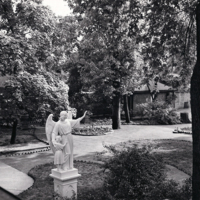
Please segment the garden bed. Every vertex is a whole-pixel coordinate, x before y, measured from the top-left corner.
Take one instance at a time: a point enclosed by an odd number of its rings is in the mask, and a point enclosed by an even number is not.
[[[91,119],[91,124],[93,124],[95,126],[109,125],[112,125],[112,119],[106,118],[102,119]]]
[[[89,136],[96,136],[105,135],[114,131],[111,128],[107,127],[89,126],[85,126],[85,127],[76,128],[72,130],[72,134],[74,135]]]
[[[186,127],[182,128],[177,128],[172,132],[175,133],[179,133],[188,134],[192,134],[192,127]]]

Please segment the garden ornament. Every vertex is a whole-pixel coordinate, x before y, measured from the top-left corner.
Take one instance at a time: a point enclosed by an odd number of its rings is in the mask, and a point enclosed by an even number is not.
[[[54,164],[57,166],[57,170],[60,171],[63,169],[64,160],[64,156],[63,149],[66,144],[67,143],[63,144],[62,143],[62,137],[60,136],[56,136],[55,139],[54,145],[56,150],[55,152],[54,159]]]
[[[53,114],[50,114],[47,119],[46,124],[46,133],[47,139],[50,145],[50,147],[54,154],[57,158],[56,154],[59,154],[60,157],[64,156],[64,160],[63,163],[58,165],[58,171],[61,170],[67,171],[68,170],[73,169],[73,138],[71,132],[72,132],[72,128],[77,128],[80,126],[80,122],[85,116],[87,112],[88,111],[85,112],[83,116],[77,119],[73,119],[71,118],[71,114],[66,111],[61,111],[60,114],[60,118],[58,122],[53,121],[52,116],[53,118]],[[63,142],[59,145],[57,141],[56,140],[56,136],[61,136],[61,142]],[[58,145],[62,151],[58,153],[55,152],[59,149]],[[63,149],[62,147],[61,145],[63,145]],[[60,155],[62,152],[62,156]],[[55,159],[53,160],[57,159],[56,157]]]

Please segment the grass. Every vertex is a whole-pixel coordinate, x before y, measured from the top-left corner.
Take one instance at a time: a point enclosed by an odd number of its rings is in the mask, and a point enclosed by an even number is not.
[[[187,141],[169,140],[158,140],[155,145],[155,147],[158,149],[155,152],[157,155],[162,157],[165,163],[166,163],[173,166],[187,174],[191,176],[192,174],[192,143]]]
[[[130,147],[134,145],[142,146],[143,145],[149,145],[152,149],[152,153],[154,153],[158,156],[162,157],[162,158],[165,163],[173,166],[187,174],[191,176],[192,174],[192,143],[188,141],[176,140],[155,140],[151,141],[147,140],[142,140],[144,141],[130,141],[123,143],[118,144],[116,148],[123,148]]]
[[[52,200],[53,198],[54,192],[53,187],[53,179],[49,175],[52,169],[56,167],[52,163],[48,163],[43,165],[37,166],[30,170],[31,171],[27,174],[29,175],[34,179],[34,183],[32,187],[20,194],[19,197],[24,200]],[[76,162],[74,164],[74,168],[78,168],[78,172],[82,175],[81,176],[78,180],[78,195],[79,199],[83,200],[86,198],[84,197],[86,193],[88,194],[93,192],[101,188],[103,183],[104,173],[102,172],[101,165],[92,163]]]
[[[192,143],[188,141],[178,140],[162,139],[164,140],[152,140],[154,141],[144,140],[132,141],[130,140],[127,142],[120,143],[114,146],[118,149],[118,150],[136,145],[140,147],[144,145],[148,145],[152,149],[152,153],[156,154],[158,157],[162,157],[163,161],[167,164],[171,165],[175,167],[181,171],[189,175],[190,177],[192,174]],[[101,152],[95,153],[94,160],[101,161],[106,161],[111,156],[108,151],[105,151]]]
[[[31,142],[38,142],[34,136],[33,133],[32,129],[24,130],[17,129],[16,141],[15,144],[23,144],[23,143],[25,144]],[[10,145],[10,141],[12,132],[12,128],[8,127],[5,127],[1,126],[0,129],[0,138],[1,138],[0,142],[0,146]]]
[[[190,142],[178,140],[156,140],[152,141],[146,140],[141,141],[130,141],[116,145],[117,149],[123,148],[130,147],[134,145],[150,145],[152,149],[152,153],[162,157],[164,162],[175,167],[189,175],[191,175],[192,169],[192,143]],[[102,187],[105,174],[104,174],[102,170],[101,165],[92,163],[79,162],[75,162],[75,168],[77,168],[81,176],[78,180],[78,200],[90,200],[94,199],[97,200],[97,194],[102,192]],[[52,200],[54,195],[53,190],[53,179],[49,175],[51,171],[55,167],[52,163],[48,163],[44,165],[37,166],[30,170],[29,175],[34,178],[35,181],[33,186],[26,191],[20,194],[19,197],[24,200],[44,200]],[[104,150],[104,152],[94,155],[89,158],[92,160],[101,160],[109,159],[108,152]],[[95,198],[92,197],[95,196]]]
[[[147,145],[151,146],[152,150],[152,154],[153,153],[162,158],[165,163],[173,166],[187,174],[191,176],[192,174],[192,143],[188,141],[176,140],[172,140],[168,139],[170,140],[157,140],[151,141],[147,140],[139,141],[130,141],[123,143],[118,144],[116,148],[123,148],[130,147],[134,145],[142,146],[143,145]]]
[[[102,118],[104,119],[90,119],[90,124],[93,124],[95,126],[110,125],[112,125],[112,119],[106,118]]]

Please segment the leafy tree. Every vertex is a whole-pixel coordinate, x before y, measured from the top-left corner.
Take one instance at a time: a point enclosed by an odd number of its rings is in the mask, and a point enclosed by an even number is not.
[[[32,73],[38,70],[44,62],[47,64],[47,59],[50,54],[51,43],[50,40],[50,36],[54,30],[56,19],[51,11],[46,8],[39,3],[39,1],[23,1],[19,3],[16,1],[8,0],[10,1],[1,1],[0,5],[1,13],[0,49],[1,53],[0,55],[1,57],[0,65],[1,65],[0,71],[2,75],[9,74],[15,74],[23,69]]]
[[[123,8],[124,5],[128,5],[121,1],[83,1],[75,0],[70,2],[74,12],[79,13],[78,17],[81,21],[83,25],[82,31],[85,37],[94,38],[101,41],[100,45],[106,45],[98,49],[105,51],[103,55],[101,51],[97,51],[100,56],[103,67],[99,68],[107,73],[108,77],[112,77],[111,65],[115,68],[117,66],[114,58],[114,51],[108,47],[115,47],[112,49],[118,50],[116,43],[121,45],[123,34],[117,35],[118,28],[122,28],[128,37],[130,24],[132,32],[136,34],[139,29],[143,31],[139,33],[141,37],[138,37],[142,50],[141,52],[144,60],[144,71],[146,76],[146,80],[153,79],[157,75],[165,82],[170,84],[174,87],[180,86],[185,87],[189,84],[192,74],[191,85],[192,128],[193,130],[193,199],[198,199],[200,195],[200,153],[199,149],[200,143],[200,117],[199,113],[200,107],[199,99],[200,93],[200,82],[199,84],[200,66],[199,57],[200,47],[199,43],[200,39],[200,1],[167,0],[161,1],[154,0],[150,1],[141,1],[141,7],[134,6],[136,12],[130,12],[135,20],[141,18],[133,15],[138,15],[138,11],[142,6],[143,10],[139,13],[145,18],[140,21],[140,26],[136,23],[129,24],[128,12],[126,12],[126,24],[120,23],[125,14],[118,8]],[[90,49],[84,48],[88,58],[94,58],[90,53],[97,52],[91,49],[98,46],[96,42]],[[96,62],[92,61],[90,65],[87,63],[89,71],[97,68]],[[100,78],[100,69],[98,74],[95,70],[95,75]],[[106,58],[112,58],[109,62],[105,62]],[[137,1],[129,1],[130,5]],[[119,16],[117,15],[119,10],[121,11]],[[118,78],[116,72],[114,78]],[[99,85],[102,85],[98,78]]]
[[[9,74],[12,76],[12,79],[6,83],[6,90],[12,91],[10,96],[4,96],[4,105],[2,110],[4,119],[11,121],[14,119],[15,121],[13,134],[16,135],[17,119],[26,114],[30,119],[43,118],[48,113],[53,111],[58,112],[68,107],[68,87],[64,81],[62,80],[67,78],[67,74],[62,73],[57,69],[61,69],[65,60],[67,60],[66,53],[63,56],[63,52],[72,47],[66,44],[72,42],[66,41],[66,37],[63,33],[64,28],[60,26],[61,23],[48,8],[42,5],[40,0],[26,0],[22,1],[8,0],[2,0],[0,3],[0,57],[0,72],[2,76]],[[14,139],[12,139],[12,143],[14,143]]]
[[[73,16],[66,16],[62,18],[59,18],[59,20],[56,24],[54,32],[51,38],[52,40],[52,53],[54,60],[55,58],[55,63],[56,64],[52,63],[52,69],[53,69],[59,73],[61,73],[62,71],[63,76],[66,72],[66,76],[68,74],[71,68],[75,61],[71,55],[73,55],[76,51],[78,43],[78,39],[79,35],[77,30],[78,26],[78,24],[76,20]],[[64,77],[68,79],[68,76]]]
[[[186,87],[190,82],[191,77],[191,99],[192,121],[193,152],[193,164],[192,187],[193,192],[192,199],[199,199],[200,193],[200,150],[199,151],[200,143],[200,117],[199,113],[200,105],[200,84],[199,80],[200,70],[200,60],[199,62],[200,54],[200,43],[199,45],[200,37],[200,0],[195,1],[187,0],[188,1],[174,0],[160,2],[153,0],[144,3],[145,12],[144,13],[146,25],[142,26],[146,28],[144,36],[142,40],[146,45],[143,52],[147,62],[147,71],[151,74],[162,74],[163,78],[165,74],[168,79],[167,81],[172,81],[175,85],[179,85]],[[175,79],[172,78],[176,75]]]
[[[193,197],[192,195],[193,200],[199,198],[200,194],[200,190],[199,186],[200,182],[200,172],[199,174],[200,166],[200,157],[199,159],[200,153],[199,147],[200,145],[200,116],[198,111],[200,108],[199,98],[200,96],[200,83],[199,81],[200,69],[200,42],[200,2],[199,0],[196,6],[196,23],[197,27],[196,31],[197,37],[197,61],[195,66],[193,70],[193,73],[191,81],[191,100],[192,120],[192,126],[193,146],[193,170],[192,181],[192,185]]]
[[[103,93],[113,97],[113,128],[116,129],[120,128],[120,103],[121,95],[128,92],[127,88],[128,82],[133,81],[133,77],[136,79],[139,70],[136,68],[135,61],[136,37],[138,29],[138,23],[141,16],[139,11],[140,9],[139,1],[83,1],[73,0],[68,2],[73,9],[76,16],[80,23],[80,33],[83,37],[78,48],[79,52],[79,59],[82,67],[80,71],[83,81],[84,87],[93,91],[98,91],[99,88],[104,88]]]
[[[195,44],[196,35],[194,29],[195,29],[194,20],[194,9],[195,3],[188,1],[167,1],[159,2],[152,0],[154,1],[146,2],[148,1],[143,2],[143,12],[144,19],[141,23],[141,29],[143,32],[141,35],[141,44],[140,42],[141,50],[141,54],[143,58],[144,62],[144,71],[146,78],[146,83],[150,80],[154,80],[155,78],[159,78],[161,82],[172,86],[179,89],[187,87],[190,81],[193,65],[194,67],[196,53]]]

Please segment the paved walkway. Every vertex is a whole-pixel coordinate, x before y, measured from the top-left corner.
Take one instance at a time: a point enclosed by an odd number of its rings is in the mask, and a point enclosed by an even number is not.
[[[19,194],[30,187],[33,183],[34,182],[33,179],[26,174],[8,165],[3,163],[4,162],[0,162],[0,186],[3,188],[16,195]]]
[[[122,125],[121,129],[117,130],[110,134],[101,136],[73,136],[74,140],[74,153],[76,158],[90,154],[103,151],[104,149],[104,145],[116,144],[121,142],[125,142],[131,140],[143,140],[168,139],[183,140],[192,141],[191,135],[181,134],[172,134],[173,131],[177,126],[178,128],[191,126],[191,124],[183,124],[179,125],[159,126],[145,125],[141,126],[133,125]],[[16,195],[20,193],[28,188],[32,185],[33,181],[30,177],[26,175],[30,169],[37,165],[40,165],[49,162],[53,162],[53,155],[51,151],[41,152],[32,154],[15,156],[11,157],[1,156],[0,159],[0,186],[4,188],[12,193]],[[14,151],[23,148],[20,146],[11,149]],[[29,143],[25,148],[27,149],[33,146]],[[42,143],[38,143],[39,147],[41,147]],[[46,146],[45,144],[42,146]],[[0,151],[2,151],[1,147]]]
[[[21,144],[17,144],[4,146],[0,146],[0,154],[3,153],[20,151],[25,150],[37,149],[45,147],[47,147],[47,145],[42,142],[37,142],[39,143],[27,143],[22,146]]]

